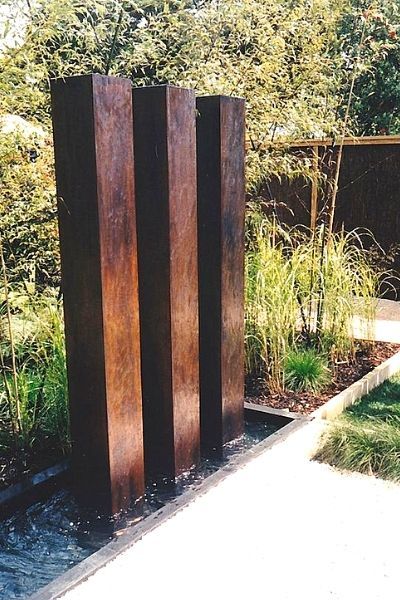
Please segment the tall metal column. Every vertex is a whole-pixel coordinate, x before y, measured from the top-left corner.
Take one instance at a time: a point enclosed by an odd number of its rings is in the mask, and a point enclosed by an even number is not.
[[[151,478],[174,478],[198,462],[200,445],[199,412],[197,233],[195,112],[194,91],[170,86],[157,86],[133,89],[134,133],[136,193],[139,259],[139,279],[145,455],[146,474]]]
[[[144,492],[143,438],[140,369],[140,341],[138,307],[137,255],[135,211],[131,83],[127,79],[90,75],[53,81],[51,85],[62,268],[68,375],[73,451],[73,469],[78,495],[87,503],[112,513],[128,507],[133,499],[141,497]]]
[[[245,150],[245,104],[243,99],[223,96],[197,98],[197,163],[198,197],[199,273],[201,435],[202,448],[207,452],[214,449],[220,450],[223,444],[241,435],[243,431],[244,361],[244,226],[245,192],[244,164]]]

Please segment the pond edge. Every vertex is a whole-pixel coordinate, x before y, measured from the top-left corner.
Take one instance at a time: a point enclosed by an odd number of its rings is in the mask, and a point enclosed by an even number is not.
[[[233,473],[246,466],[250,461],[284,441],[293,433],[306,425],[310,422],[310,418],[297,416],[293,419],[286,413],[282,415],[276,415],[274,411],[270,412],[266,407],[261,407],[245,402],[246,412],[251,410],[254,417],[257,412],[260,420],[272,421],[276,418],[285,420],[287,424],[280,429],[239,456],[234,457],[230,462],[208,477],[194,490],[189,490],[137,524],[129,527],[119,536],[32,595],[27,598],[31,600],[54,600],[61,597],[88,579],[109,562],[128,549],[150,532],[185,508],[192,502],[209,491]]]

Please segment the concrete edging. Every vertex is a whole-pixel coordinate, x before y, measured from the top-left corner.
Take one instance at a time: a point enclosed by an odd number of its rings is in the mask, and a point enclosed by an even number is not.
[[[370,372],[341,392],[329,400],[322,406],[311,413],[310,418],[319,419],[331,420],[340,414],[348,407],[352,405],[359,399],[371,391],[400,370],[400,352],[398,352],[375,368]]]

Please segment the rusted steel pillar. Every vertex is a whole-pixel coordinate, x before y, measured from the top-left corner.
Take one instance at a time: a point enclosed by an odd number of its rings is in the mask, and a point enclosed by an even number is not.
[[[172,479],[198,462],[200,442],[199,419],[198,313],[197,244],[195,100],[193,91],[170,86],[158,86],[133,89],[135,171],[138,238],[140,309],[141,325],[142,373],[146,475],[151,479],[162,478]]]
[[[200,339],[201,440],[204,451],[221,450],[223,444],[242,434],[244,425],[243,415],[244,377],[244,221],[245,199],[244,161],[245,151],[245,104],[243,99],[223,96],[198,97],[197,141],[199,268]]]
[[[144,494],[144,474],[140,358],[140,341],[138,309],[137,254],[135,213],[131,83],[126,79],[91,75],[53,81],[51,85],[64,304],[74,474],[77,492],[84,502],[112,513],[128,507],[133,500]]]

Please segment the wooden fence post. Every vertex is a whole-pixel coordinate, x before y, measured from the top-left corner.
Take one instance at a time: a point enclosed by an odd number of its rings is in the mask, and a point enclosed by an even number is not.
[[[201,441],[203,449],[207,452],[214,449],[221,450],[223,444],[243,434],[244,358],[244,218],[245,202],[244,171],[245,139],[245,104],[243,99],[219,96],[197,98],[197,173],[198,181],[200,340]]]
[[[112,513],[128,507],[133,499],[141,497],[144,492],[143,445],[140,369],[140,341],[138,311],[136,227],[135,218],[131,82],[125,79],[93,75],[54,80],[51,84],[64,304],[74,472],[78,494],[86,503]]]
[[[195,111],[194,91],[170,86],[156,86],[133,89],[135,172],[138,239],[144,429],[146,474],[150,479],[161,478],[173,479],[198,462],[200,443],[199,418],[197,242]]]
[[[312,176],[310,194],[310,228],[312,232],[315,232],[317,226],[318,216],[318,190],[319,180],[318,176],[319,166],[319,150],[318,146],[311,146],[312,160]]]

